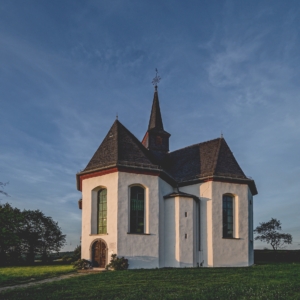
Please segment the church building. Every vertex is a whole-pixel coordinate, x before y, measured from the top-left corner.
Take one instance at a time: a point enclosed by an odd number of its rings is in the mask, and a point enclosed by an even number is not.
[[[196,144],[170,152],[168,148],[171,134],[164,130],[156,84],[148,128],[142,141],[138,140],[119,120],[115,120],[101,144],[83,171],[76,175],[78,191],[82,191],[82,198],[79,202],[79,206],[82,211],[82,258],[92,261],[94,267],[104,267],[110,262],[111,254],[127,258],[129,262],[129,268],[198,267],[226,267],[249,266],[254,263],[253,244],[253,196],[257,194],[255,182],[244,174],[223,137]]]

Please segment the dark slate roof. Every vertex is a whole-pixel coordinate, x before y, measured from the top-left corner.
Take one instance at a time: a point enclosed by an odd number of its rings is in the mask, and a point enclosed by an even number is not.
[[[170,180],[171,184],[176,186],[176,182],[180,186],[190,184],[196,181],[206,180],[210,178],[223,181],[234,180],[234,182],[241,182],[249,185],[253,195],[257,194],[256,186],[253,180],[246,177],[233,155],[224,138],[219,138],[187,147],[168,153],[165,157],[162,162],[158,162],[151,150],[146,149],[140,141],[127,129],[117,120],[116,120],[101,144],[84,170],[77,175],[79,175],[92,172],[98,170],[121,166],[129,167],[135,169],[153,169],[158,170],[163,173],[166,180]]]
[[[235,159],[224,138],[220,138],[197,144],[169,153],[169,158],[166,169],[169,174],[178,182],[190,181],[194,179],[198,179],[213,176],[243,179],[248,179],[245,175]]]
[[[214,172],[214,175],[221,176],[227,176],[245,179],[247,179],[247,178],[242,170],[239,165],[229,147],[224,138],[219,139],[220,143]]]
[[[154,94],[153,102],[152,107],[149,123],[148,130],[154,129],[159,130],[164,130],[163,125],[160,108],[157,89],[156,87]]]
[[[113,124],[108,133],[88,164],[85,169],[77,174],[77,180],[81,175],[91,173],[95,171],[107,169],[114,167],[128,167],[135,170],[145,169],[158,170],[161,177],[173,186],[182,186],[192,184],[199,181],[212,180],[225,181],[248,184],[254,196],[257,192],[254,180],[247,178],[240,167],[223,137],[197,144],[168,153],[168,150],[164,151],[158,155],[157,149],[149,146],[149,139],[153,142],[154,138],[161,135],[165,137],[169,138],[170,134],[164,130],[159,101],[157,86],[155,86],[154,95],[148,129],[142,142],[141,142],[127,129],[117,120]],[[171,196],[176,194],[172,193],[167,196]]]
[[[166,199],[175,197],[180,196],[178,197],[183,197],[192,198],[196,200],[199,200],[199,197],[196,196],[191,194],[185,193],[181,191],[180,192],[178,188],[177,187],[177,191],[175,192],[173,192],[164,196],[164,199]]]
[[[83,171],[84,172],[106,168],[116,166],[122,166],[146,167],[152,169],[158,169],[158,165],[154,163],[154,159],[152,158],[151,154],[131,132],[117,120],[116,120],[110,129],[108,133],[99,147],[86,167]]]

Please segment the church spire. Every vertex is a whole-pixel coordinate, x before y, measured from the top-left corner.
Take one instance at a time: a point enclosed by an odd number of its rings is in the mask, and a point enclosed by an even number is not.
[[[156,76],[152,82],[155,88],[152,107],[149,122],[148,129],[143,139],[142,144],[155,155],[157,159],[162,159],[169,150],[169,140],[170,134],[164,130],[160,109],[158,96],[157,85],[161,79],[158,75],[158,72],[156,68]]]
[[[155,90],[153,100],[152,109],[151,111],[149,123],[148,130],[152,129],[163,130],[163,125],[160,108],[158,95],[157,86],[156,84],[155,86]]]

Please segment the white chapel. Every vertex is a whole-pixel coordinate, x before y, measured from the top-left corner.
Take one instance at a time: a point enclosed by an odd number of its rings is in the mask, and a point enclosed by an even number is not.
[[[196,144],[175,151],[169,152],[169,140],[171,135],[164,128],[160,108],[156,84],[148,128],[141,142],[120,122],[116,120],[84,170],[76,175],[78,191],[82,191],[82,198],[79,202],[79,206],[82,211],[82,258],[92,261],[94,267],[104,267],[110,262],[111,253],[129,259],[129,268],[198,267],[225,267],[250,266],[254,263],[253,246],[253,196],[257,194],[255,182],[244,174],[223,137]]]

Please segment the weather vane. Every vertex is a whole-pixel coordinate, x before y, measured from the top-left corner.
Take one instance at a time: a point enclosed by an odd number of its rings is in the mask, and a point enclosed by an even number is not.
[[[157,85],[161,79],[162,78],[158,75],[158,71],[156,67],[155,72],[156,70],[156,76],[153,78],[152,83],[155,87],[156,89],[157,87]]]

